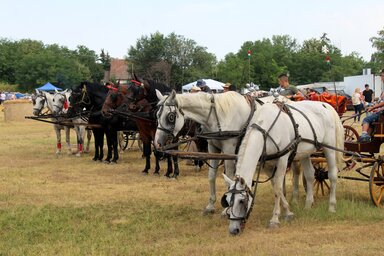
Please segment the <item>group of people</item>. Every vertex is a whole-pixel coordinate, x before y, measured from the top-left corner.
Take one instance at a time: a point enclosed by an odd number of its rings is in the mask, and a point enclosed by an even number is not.
[[[367,142],[371,141],[371,137],[370,134],[372,130],[372,124],[375,122],[379,121],[379,119],[384,109],[384,93],[381,94],[378,104],[372,105],[373,95],[375,94],[368,93],[372,95],[371,101],[368,101],[365,97],[365,101],[371,103],[367,105],[366,112],[369,114],[363,119],[362,128],[362,133],[358,140],[360,142]],[[380,73],[381,80],[384,84],[384,69],[382,69]]]
[[[352,102],[354,109],[355,114],[354,121],[356,121],[356,118],[360,123],[360,118],[362,110],[364,110],[366,106],[367,107],[371,106],[372,103],[374,98],[374,93],[372,89],[370,89],[368,84],[365,84],[365,88],[363,92],[361,92],[360,88],[356,88],[352,96]]]

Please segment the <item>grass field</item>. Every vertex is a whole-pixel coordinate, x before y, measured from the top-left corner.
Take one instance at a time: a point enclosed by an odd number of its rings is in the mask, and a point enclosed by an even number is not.
[[[243,234],[236,237],[228,235],[228,221],[220,218],[221,206],[216,202],[216,213],[211,216],[202,216],[202,210],[207,203],[208,195],[207,167],[200,172],[195,172],[193,167],[181,162],[181,174],[178,181],[152,175],[144,176],[140,173],[145,163],[137,150],[123,153],[117,166],[92,162],[90,154],[79,158],[72,155],[55,156],[55,136],[51,125],[34,121],[7,123],[0,116],[0,255],[350,255],[381,255],[381,239],[384,235],[384,210],[374,207],[369,198],[368,183],[339,180],[337,197],[338,201],[336,214],[327,213],[327,197],[316,198],[314,207],[304,212],[304,192],[301,187],[300,203],[292,206],[296,218],[290,223],[282,221],[280,229],[270,230],[266,228],[272,213],[273,203],[272,187],[268,184],[259,185],[255,206]],[[219,199],[225,189],[221,174],[217,179]],[[162,162],[162,175],[166,162]],[[288,193],[292,190],[288,181]]]

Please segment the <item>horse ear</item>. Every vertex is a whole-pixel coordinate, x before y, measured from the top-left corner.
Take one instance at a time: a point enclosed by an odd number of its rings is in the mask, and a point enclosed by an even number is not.
[[[58,93],[58,91],[59,90],[55,89],[55,93]]]
[[[160,91],[156,89],[155,89],[157,97],[159,100],[160,102],[164,97]]]
[[[231,187],[232,184],[234,184],[234,181],[230,179],[227,175],[223,174],[224,180],[228,188]]]
[[[40,92],[37,88],[36,90],[35,88],[36,94],[40,94]]]
[[[65,93],[66,93],[68,89],[66,89],[62,92]]]
[[[176,91],[174,90],[173,89],[170,95],[170,97],[172,100],[175,99],[176,95]]]

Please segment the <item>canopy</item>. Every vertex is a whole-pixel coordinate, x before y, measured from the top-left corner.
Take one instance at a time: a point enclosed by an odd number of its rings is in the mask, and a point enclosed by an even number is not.
[[[204,80],[206,84],[211,90],[215,90],[219,92],[221,92],[224,90],[223,87],[225,84],[221,82],[211,79],[201,79],[199,80]],[[189,92],[193,86],[195,86],[197,83],[197,81],[193,81],[195,82],[192,82],[183,86],[182,87],[182,92]]]
[[[37,90],[44,91],[54,91],[55,89],[59,91],[63,90],[62,89],[57,87],[53,85],[49,82],[44,85],[38,88],[36,88]]]

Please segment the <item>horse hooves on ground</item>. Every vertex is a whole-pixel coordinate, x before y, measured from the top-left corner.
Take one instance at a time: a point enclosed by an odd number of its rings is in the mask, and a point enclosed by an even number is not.
[[[204,216],[209,215],[211,215],[215,213],[215,209],[204,209],[202,213]]]
[[[156,170],[153,174],[153,175],[158,176],[160,176],[160,173],[157,171]]]
[[[148,170],[143,170],[142,173],[142,175],[148,175]]]

